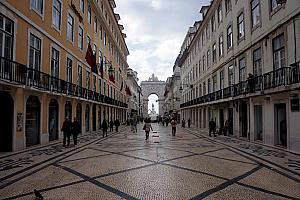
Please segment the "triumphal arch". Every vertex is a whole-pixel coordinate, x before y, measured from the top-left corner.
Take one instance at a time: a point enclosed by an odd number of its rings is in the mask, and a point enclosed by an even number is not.
[[[164,112],[165,112],[165,108],[164,103],[165,105],[164,94],[166,82],[164,81],[160,81],[153,73],[152,75],[147,81],[143,81],[141,82],[141,86],[143,97],[143,114],[144,118],[146,115],[148,118],[148,97],[152,94],[156,94],[158,97],[159,111],[159,115],[163,116]]]

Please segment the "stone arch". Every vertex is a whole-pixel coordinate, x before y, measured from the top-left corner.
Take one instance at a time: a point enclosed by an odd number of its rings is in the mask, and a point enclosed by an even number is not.
[[[159,81],[152,73],[152,79],[151,77],[147,80],[149,81],[143,81],[141,82],[141,86],[143,97],[142,101],[143,105],[143,117],[147,117],[148,115],[148,98],[151,94],[155,94],[158,96],[159,108],[159,115],[163,115],[165,111],[163,108],[164,108],[164,93],[166,82],[162,81]]]

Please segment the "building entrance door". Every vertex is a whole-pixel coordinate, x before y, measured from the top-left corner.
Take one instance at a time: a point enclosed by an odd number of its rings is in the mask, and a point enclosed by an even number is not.
[[[49,141],[57,140],[58,138],[58,103],[55,99],[51,99],[49,106],[48,128],[49,132]]]
[[[255,135],[255,139],[258,140],[263,140],[263,122],[262,109],[262,105],[255,105],[254,108],[254,123]]]
[[[287,146],[287,127],[286,110],[286,104],[282,103],[280,104],[275,104],[275,133],[276,135],[275,140],[275,144],[278,144],[283,146]]]
[[[219,117],[220,129],[222,129],[223,131],[224,123],[224,113],[223,109],[220,109],[219,112]]]
[[[228,124],[229,122],[228,133],[229,135],[233,135],[233,108],[228,108]]]
[[[76,117],[79,123],[80,127],[80,132],[82,132],[81,128],[82,130],[82,107],[80,103],[78,103],[76,107]]]
[[[27,101],[26,106],[26,123],[25,127],[26,143],[26,147],[28,147],[34,145],[39,144],[40,128],[40,103],[37,97],[35,96],[30,96]]]
[[[9,93],[0,91],[0,125],[1,129],[0,134],[0,152],[5,152],[12,151],[12,144],[13,124],[14,102]]]
[[[90,115],[89,117],[90,113],[90,110],[89,105],[86,105],[85,116],[85,130],[87,133],[90,129],[89,130],[90,122]]]
[[[95,103],[92,107],[92,130],[95,131],[96,131],[96,107]]]
[[[247,109],[247,103],[244,101],[242,101],[240,105],[240,128],[241,136],[243,137],[247,137],[248,122]]]

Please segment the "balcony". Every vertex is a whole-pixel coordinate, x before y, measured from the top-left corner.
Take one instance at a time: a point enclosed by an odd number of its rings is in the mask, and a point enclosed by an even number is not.
[[[190,106],[199,105],[208,102],[212,102],[217,100],[226,99],[232,97],[237,97],[237,96],[250,94],[259,91],[263,91],[281,86],[285,86],[297,83],[300,83],[300,62],[297,63],[290,67],[281,68],[264,74],[245,81],[242,81],[236,84],[220,90],[205,95],[193,100],[184,103],[180,105],[180,108],[184,108]]]
[[[0,57],[0,80],[8,83],[18,85],[22,85],[32,87],[42,91],[54,92],[59,94],[63,94],[74,97],[81,98],[111,105],[127,108],[127,104],[98,93],[80,86],[66,81],[34,69],[26,67],[25,65],[12,61],[3,57]]]

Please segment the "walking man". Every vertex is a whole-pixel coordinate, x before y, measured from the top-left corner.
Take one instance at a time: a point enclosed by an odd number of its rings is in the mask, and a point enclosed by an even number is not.
[[[145,140],[148,140],[149,138],[149,136],[150,128],[153,132],[153,129],[151,125],[151,121],[150,118],[146,118],[145,120],[145,124],[144,125],[143,130],[145,130],[146,138]]]
[[[108,124],[106,120],[104,118],[102,124],[103,133],[103,137],[107,137]]]
[[[190,118],[189,120],[188,118],[188,128],[190,128],[191,122]]]
[[[209,135],[211,138],[211,132],[213,132],[214,137],[216,137],[216,133],[215,135],[216,129],[216,124],[213,120],[212,118],[209,123]]]
[[[116,132],[118,132],[118,128],[120,125],[120,121],[117,119],[116,118],[115,125]]]
[[[111,133],[113,130],[114,123],[112,119],[111,120],[109,124],[110,130]]]
[[[61,129],[61,130],[63,133],[63,147],[65,147],[66,141],[67,139],[67,146],[71,145],[70,144],[71,128],[71,123],[68,117],[67,117],[63,123],[63,125]]]
[[[172,130],[172,135],[175,136],[176,132],[176,127],[177,123],[174,117],[171,122]]]
[[[79,122],[78,122],[76,117],[74,117],[74,119],[72,123],[72,132],[74,144],[74,146],[77,145],[77,138],[79,133],[81,133],[81,128]]]

